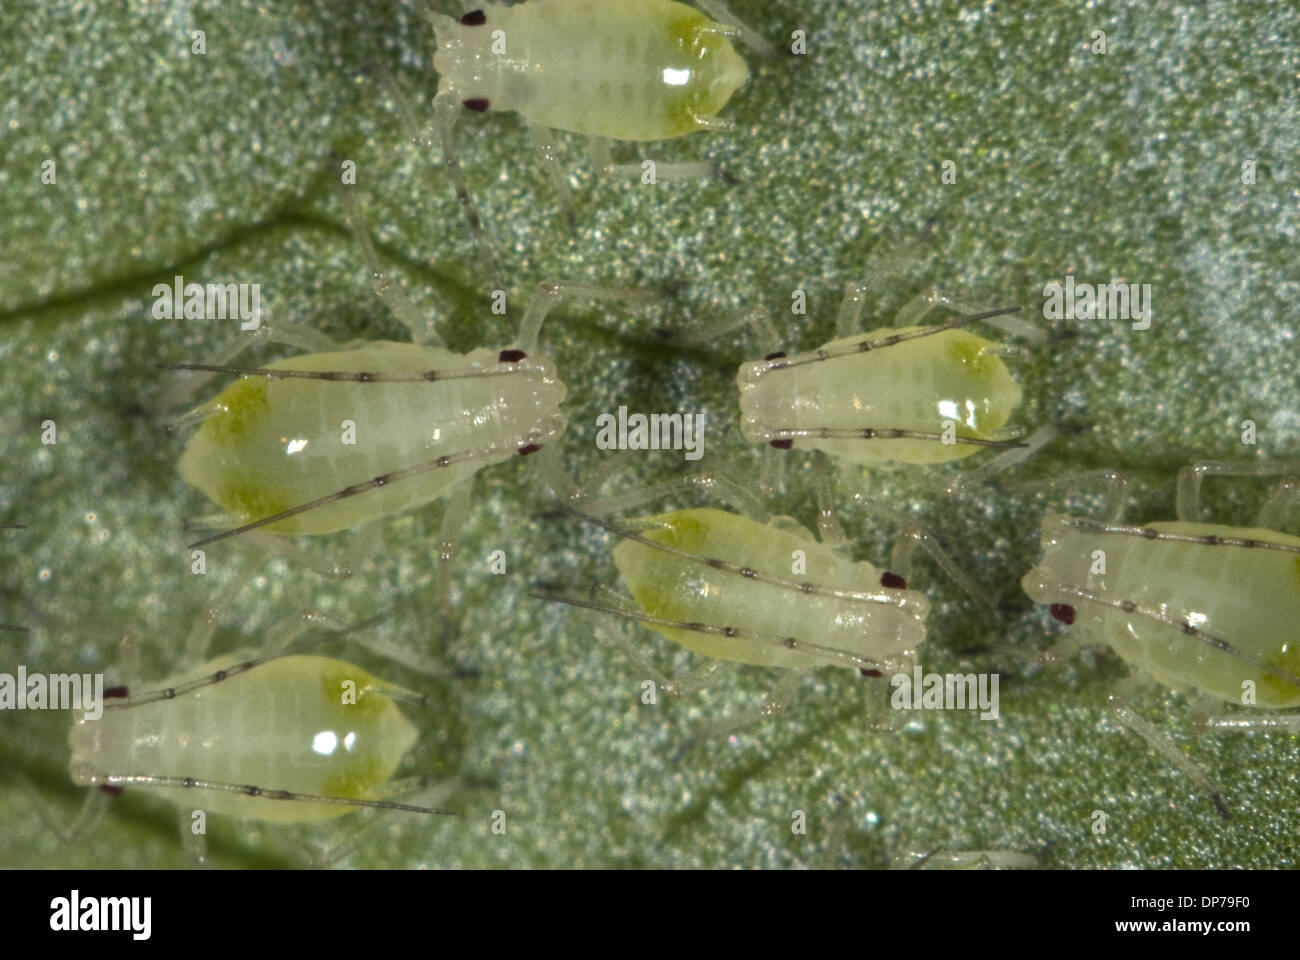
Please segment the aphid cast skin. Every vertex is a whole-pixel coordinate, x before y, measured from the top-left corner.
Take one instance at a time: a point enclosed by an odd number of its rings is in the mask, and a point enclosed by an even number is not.
[[[447,169],[490,279],[497,276],[494,257],[468,193],[455,151],[454,127],[461,110],[518,112],[529,126],[537,152],[545,162],[572,231],[575,223],[571,194],[552,139],[554,129],[591,136],[593,157],[602,174],[642,174],[641,165],[614,165],[610,158],[610,141],[645,142],[676,138],[698,130],[730,129],[732,124],[717,115],[749,77],[748,68],[731,41],[742,40],[765,55],[775,51],[731,14],[720,0],[699,0],[714,19],[674,0],[534,0],[516,5],[478,5],[457,19],[427,10],[422,12],[434,27],[437,45],[433,63],[440,80],[434,101],[435,123]],[[701,177],[713,172],[707,163],[658,164],[656,178]],[[420,131],[413,112],[390,85],[408,133],[419,145],[431,146],[432,137]]]
[[[655,299],[657,292],[544,282],[527,306],[515,345],[502,349],[479,348],[463,355],[448,351],[413,304],[383,270],[356,204],[344,187],[345,207],[380,297],[411,331],[414,343],[375,341],[341,349],[313,330],[280,324],[264,336],[312,351],[257,368],[230,366],[231,349],[212,364],[165,364],[165,368],[239,375],[240,379],[172,425],[200,424],[180,460],[180,474],[227,512],[214,523],[231,527],[191,545],[196,548],[236,535],[259,534],[263,545],[278,549],[265,534],[326,534],[413,509],[448,495],[458,499],[445,513],[441,558],[448,559],[466,510],[471,479],[482,467],[536,451],[560,438],[567,424],[561,406],[567,392],[548,357],[536,353],[542,321],[558,303],[571,296],[639,302]],[[319,572],[347,576],[348,568]]]
[[[1293,479],[1283,484],[1266,505],[1257,526],[1245,528],[1202,522],[1199,503],[1201,481],[1206,474],[1237,476],[1300,475],[1300,463],[1228,463],[1207,461],[1188,466],[1180,476],[1176,520],[1137,526],[1121,522],[1126,479],[1114,473],[1100,474],[1110,484],[1110,504],[1105,521],[1049,512],[1042,525],[1042,559],[1022,580],[1023,589],[1035,602],[1048,605],[1053,618],[1071,627],[1071,634],[1049,657],[1063,656],[1086,644],[1107,645],[1143,676],[1172,689],[1196,697],[1272,710],[1300,706],[1300,651],[1296,650],[1300,617],[1300,538],[1275,530],[1300,488]],[[1111,705],[1122,720],[1177,763],[1204,790],[1222,801],[1206,777],[1183,759],[1170,742],[1128,707],[1124,694],[1115,694]],[[1240,729],[1296,728],[1297,716],[1259,719],[1236,715],[1211,725]]]

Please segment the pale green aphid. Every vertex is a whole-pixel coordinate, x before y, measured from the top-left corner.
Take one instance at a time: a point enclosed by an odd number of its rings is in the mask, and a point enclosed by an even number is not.
[[[622,633],[596,628],[598,634],[620,645],[632,660],[670,696],[684,696],[707,686],[726,665],[745,664],[780,668],[787,672],[763,706],[725,724],[731,731],[781,713],[805,670],[834,665],[852,668],[875,678],[911,662],[924,639],[930,603],[923,593],[907,589],[912,547],[920,543],[947,569],[948,565],[928,536],[899,541],[892,560],[903,573],[883,571],[866,561],[854,562],[787,516],[769,519],[756,508],[757,502],[733,482],[711,472],[615,498],[621,508],[694,486],[711,489],[745,510],[747,515],[711,508],[684,509],[615,523],[592,514],[614,509],[614,500],[564,509],[617,535],[623,541],[614,549],[614,562],[626,582],[631,598],[602,587],[599,599],[543,593],[534,596],[636,621],[711,661],[685,678],[671,680],[655,669]]]
[[[638,607],[659,622],[648,622],[651,629],[693,652],[718,660],[792,669],[837,665],[879,670],[880,663],[916,650],[924,640],[929,603],[922,593],[882,585],[882,581],[897,584],[900,580],[866,561],[851,561],[816,540],[812,532],[789,520],[776,527],[716,508],[693,508],[633,520],[630,527],[642,531],[636,539],[625,537],[613,550],[614,561]],[[789,573],[797,550],[806,557],[806,579]],[[671,622],[717,626],[719,632],[667,625]]]
[[[1136,670],[1129,688],[1144,677],[1197,699],[1271,710],[1300,706],[1300,538],[1276,530],[1300,488],[1294,479],[1284,482],[1262,510],[1257,526],[1244,528],[1201,522],[1200,483],[1206,474],[1246,476],[1300,475],[1300,463],[1237,463],[1201,462],[1185,468],[1179,479],[1176,520],[1136,526],[1121,522],[1127,480],[1113,472],[1098,475],[1111,485],[1107,519],[1097,520],[1050,512],[1043,521],[1041,561],[1021,581],[1026,593],[1036,602],[1049,605],[1053,618],[1072,626],[1071,634],[1045,657],[1057,660],[1086,645],[1107,645]],[[1127,706],[1127,690],[1112,694],[1111,704],[1120,720],[1172,760],[1223,808],[1217,789],[1162,734]],[[1300,729],[1300,715],[1261,717],[1238,714],[1209,720],[1209,726],[1240,730]]]
[[[256,368],[231,366],[228,361],[248,344],[246,340],[206,364],[166,364],[166,368],[238,375],[242,378],[176,422],[179,426],[200,423],[180,460],[180,474],[227,512],[207,523],[230,528],[192,544],[195,548],[236,535],[254,535],[269,549],[291,553],[328,575],[348,575],[349,566],[326,566],[264,534],[324,534],[357,526],[449,496],[455,498],[444,514],[441,559],[448,559],[466,513],[471,479],[482,467],[536,451],[559,438],[567,427],[561,405],[567,393],[550,358],[535,353],[543,320],[558,303],[571,296],[639,302],[655,298],[656,292],[543,282],[527,306],[515,346],[504,350],[479,348],[463,355],[447,350],[418,309],[384,272],[354,200],[344,187],[345,207],[380,297],[411,332],[414,342],[373,341],[341,349],[315,330],[286,324],[264,327],[266,337],[312,351]]]
[[[161,682],[157,690],[105,701],[101,718],[76,720],[69,734],[72,779],[82,786],[179,788],[185,793],[172,799],[209,813],[275,823],[299,823],[334,818],[366,805],[426,811],[384,801],[384,786],[418,739],[417,731],[388,694],[390,687],[358,667],[336,658],[311,655],[285,655],[258,661],[239,656],[222,658]]]
[[[434,105],[444,159],[490,277],[496,275],[492,258],[455,157],[453,129],[460,110],[518,112],[528,124],[539,155],[545,161],[572,229],[572,201],[565,175],[556,156],[553,130],[567,131],[591,136],[593,161],[602,173],[642,175],[641,164],[615,165],[610,160],[610,141],[646,142],[675,138],[700,130],[728,130],[734,125],[717,115],[749,77],[749,69],[730,41],[741,40],[767,56],[775,51],[731,14],[720,0],[698,0],[713,18],[672,0],[534,0],[512,6],[472,4],[460,19],[425,11],[438,40],[433,64],[440,78]],[[707,176],[712,170],[706,163],[658,164],[656,178]],[[411,137],[427,146],[430,138],[418,131],[413,112],[397,99]]]
[[[906,324],[840,337],[811,352],[788,355],[775,351],[761,361],[743,364],[738,373],[742,433],[750,442],[768,444],[777,449],[815,449],[845,461],[867,465],[942,463],[965,458],[985,447],[1025,447],[1013,440],[1023,432],[1008,425],[1023,393],[1001,357],[1015,350],[986,339],[964,328],[980,320],[993,321],[1013,312],[1013,308],[975,313],[944,324],[929,326]]]

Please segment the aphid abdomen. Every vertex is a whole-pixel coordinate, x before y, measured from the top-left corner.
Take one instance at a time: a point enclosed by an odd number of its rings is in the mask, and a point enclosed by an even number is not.
[[[1252,547],[1147,538],[1139,534],[1106,534],[1074,526],[1070,517],[1050,513],[1043,523],[1043,561],[1022,580],[1026,592],[1039,603],[1068,604],[1075,610],[1075,628],[1084,627],[1093,642],[1108,644],[1125,660],[1169,688],[1182,691],[1202,691],[1232,703],[1242,703],[1247,680],[1254,684],[1256,706],[1267,708],[1300,706],[1300,688],[1234,653],[1217,648],[1206,637],[1227,641],[1235,649],[1296,676],[1300,673],[1300,557],[1295,553]],[[1141,528],[1180,536],[1248,539],[1300,547],[1300,539],[1273,531],[1202,523],[1162,522]],[[1084,600],[1061,590],[1061,584],[1078,586],[1110,602]],[[1181,625],[1188,624],[1206,636],[1188,633]],[[1141,612],[1154,611],[1164,619]]]
[[[995,439],[1021,400],[1021,390],[991,342],[968,331],[955,329],[885,347],[786,367],[756,361],[741,366],[738,376],[742,433],[753,443],[771,443],[779,429],[912,430],[940,436],[948,429],[956,438]],[[793,438],[795,448],[818,449],[848,461],[868,465],[895,463],[933,464],[960,459],[979,451],[979,446],[931,439],[833,438]],[[822,349],[827,351],[925,328],[881,328],[826,344]]]
[[[558,410],[566,392],[546,358],[526,358],[511,375],[410,382],[362,382],[246,377],[231,385],[209,403],[217,412],[203,422],[179,462],[182,476],[242,522],[251,522],[354,485],[443,456],[486,447],[538,430],[541,444],[561,435],[566,421]],[[485,465],[506,459],[517,451],[504,445],[499,451],[346,497],[266,526],[272,532],[320,534],[348,528],[365,520],[414,508],[439,497]],[[269,365],[268,369],[404,374],[498,367],[497,353],[481,349],[462,356],[440,348],[381,341],[351,350],[297,356]]]
[[[482,22],[446,28],[452,36],[441,36],[434,64],[446,88],[462,101],[487,102],[491,109],[518,111],[529,120],[553,128],[618,140],[647,141],[673,138],[702,128],[695,118],[714,116],[748,78],[748,68],[727,38],[708,31],[718,26],[693,8],[668,0],[536,0],[513,7],[484,6]],[[504,44],[505,54],[492,53],[493,43]]]
[[[614,559],[636,603],[648,614],[667,619],[735,628],[739,631],[833,647],[865,658],[880,659],[918,646],[923,640],[928,605],[923,595],[909,595],[904,608],[886,603],[858,601],[782,587],[667,553],[627,539],[614,549]],[[807,534],[806,538],[721,510],[703,508],[678,511],[644,519],[643,536],[703,558],[719,558],[765,573],[847,591],[878,591],[881,573],[868,563],[854,563],[839,556]],[[765,666],[803,668],[837,662],[825,656],[742,636],[732,637],[654,626],[663,636],[692,651],[718,659]],[[791,572],[800,556],[802,575]]]
[[[69,734],[74,780],[81,769],[103,773],[193,778],[322,796],[377,800],[376,788],[390,778],[418,738],[417,731],[369,673],[343,661],[321,656],[295,655],[271,661],[252,671],[172,699],[106,710],[99,720],[78,719]],[[355,808],[341,805],[300,803],[197,788],[167,795],[178,802],[210,813],[280,823],[307,822],[337,817]],[[210,673],[240,659],[231,658],[162,683],[165,688]]]

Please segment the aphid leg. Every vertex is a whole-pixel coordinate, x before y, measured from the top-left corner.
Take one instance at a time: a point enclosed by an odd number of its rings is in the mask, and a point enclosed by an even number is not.
[[[179,664],[180,668],[186,668],[203,660],[208,649],[220,618],[248,582],[254,569],[261,563],[254,564],[245,559],[225,587],[196,616],[182,648],[182,657]],[[134,651],[135,666],[128,672],[134,677],[138,672],[139,649]]]
[[[998,487],[1010,492],[1051,493],[1063,491],[1068,495],[1082,488],[1099,482],[1105,484],[1105,491],[1102,512],[1104,519],[1114,523],[1121,520],[1127,504],[1128,476],[1109,469],[1097,470],[1067,474],[1044,480],[1015,481],[997,480]]]
[[[1129,701],[1145,682],[1140,674],[1131,674],[1116,685],[1108,695],[1108,704],[1117,721],[1124,727],[1138,734],[1154,749],[1161,754],[1183,773],[1191,782],[1196,790],[1213,801],[1221,817],[1226,820],[1230,818],[1229,809],[1222,793],[1205,772],[1185,756],[1171,739],[1133,709]]]
[[[924,316],[936,308],[943,307],[962,315],[968,315],[986,312],[986,308],[946,295],[934,287],[917,296],[900,310],[895,320],[895,325],[901,327],[919,325]],[[986,322],[1010,334],[1038,343],[1046,342],[1048,336],[1035,326],[1009,313],[987,318]]]
[[[1257,525],[1263,528],[1281,531],[1284,527],[1290,511],[1300,502],[1300,478],[1289,477],[1283,481],[1271,495],[1261,510],[1257,520]]]
[[[442,340],[433,328],[430,319],[417,308],[395,279],[385,271],[371,238],[362,212],[353,192],[356,187],[341,185],[340,192],[346,218],[357,242],[370,273],[371,283],[375,292],[397,319],[409,329],[413,342],[419,345],[445,346]]]
[[[940,847],[927,852],[914,849],[904,849],[895,854],[890,865],[890,870],[954,869],[958,870],[975,869],[1035,869],[1038,865],[1038,857],[1009,850],[980,850],[962,851],[946,850]]]
[[[662,295],[661,291],[632,288],[597,286],[568,281],[547,281],[539,284],[526,309],[519,328],[515,345],[527,355],[536,351],[542,325],[548,314],[566,298],[587,298],[597,300],[608,300],[627,303],[645,303],[660,299]]]
[[[966,471],[952,479],[946,488],[945,493],[954,494],[961,490],[986,481],[990,478],[1028,459],[1052,441],[1061,431],[1057,426],[1049,425],[1036,430],[1022,446],[1006,450],[980,465]]]
[[[573,198],[565,170],[558,157],[558,153],[551,130],[544,125],[529,121],[528,127],[537,153],[548,173],[558,197],[570,235],[576,235],[576,218]]]
[[[322,578],[332,580],[343,580],[351,578],[358,567],[361,558],[367,555],[364,550],[375,543],[379,520],[370,520],[359,525],[350,543],[337,560],[332,561],[300,548],[283,537],[260,530],[246,530],[239,535],[250,545],[255,546],[265,552],[281,557],[291,564],[304,566]],[[222,529],[231,529],[228,525]]]
[[[583,513],[596,517],[632,510],[671,495],[692,490],[706,491],[757,522],[766,523],[770,517],[760,501],[739,482],[717,468],[707,467],[654,485],[614,496],[584,501],[580,507]]]
[[[731,39],[736,39],[760,56],[773,57],[777,55],[777,49],[761,35],[734,15],[722,0],[697,0],[697,6],[716,22],[731,27],[733,31],[717,31]]]
[[[718,321],[675,334],[674,338],[681,344],[688,345],[711,343],[741,326],[749,326],[755,334],[758,346],[770,358],[780,352],[780,339],[775,326],[768,311],[762,306],[737,310]]]
[[[599,176],[615,178],[639,179],[647,172],[644,163],[617,164],[613,162],[611,142],[607,138],[591,137],[589,144],[589,155],[593,168]],[[655,181],[677,179],[701,179],[717,175],[716,164],[702,161],[681,163],[656,163],[654,169]],[[726,130],[735,127],[731,122],[717,118],[694,117],[696,124],[702,129]]]
[[[458,546],[471,505],[470,498],[473,480],[466,480],[455,488],[447,498],[439,532],[436,594],[439,614],[442,621],[441,644],[444,652],[450,647],[455,621],[451,596],[452,574],[451,562]]]
[[[820,869],[827,870],[837,867],[841,856],[844,852],[845,840],[847,833],[849,813],[848,805],[841,795],[835,795],[833,799],[835,808],[832,818],[828,839],[821,858]]]
[[[1203,479],[1208,475],[1227,477],[1258,477],[1277,476],[1300,477],[1300,461],[1249,461],[1245,462],[1199,461],[1185,467],[1180,471],[1177,488],[1176,517],[1181,522],[1197,522],[1201,520],[1200,496]],[[1269,507],[1273,506],[1277,495],[1269,500]]]
[[[543,447],[535,456],[535,462],[544,481],[559,500],[573,506],[578,506],[593,498],[611,477],[625,467],[634,453],[630,450],[617,451],[613,456],[605,457],[581,486],[568,475],[561,461],[561,452],[557,445],[551,444]]]
[[[833,495],[833,470],[828,456],[822,450],[816,450],[813,457],[818,511],[819,532],[821,541],[831,547],[842,547],[847,543],[836,514]]]
[[[918,546],[923,549],[948,577],[980,604],[990,609],[995,609],[989,594],[962,571],[941,545],[938,539],[930,530],[908,515],[873,501],[861,490],[856,490],[850,495],[854,505],[869,512],[892,519],[900,524],[891,553],[890,572],[911,583],[913,557]]]
[[[678,762],[705,740],[724,736],[729,737],[747,728],[781,715],[787,710],[790,701],[806,673],[800,670],[791,670],[785,674],[760,706],[710,725],[690,736],[673,755],[673,763]]]
[[[464,213],[485,273],[495,289],[503,289],[497,269],[490,241],[470,195],[456,151],[455,138],[455,126],[461,106],[451,94],[439,92],[434,98],[435,123],[441,145],[444,163],[454,188],[456,197]]]

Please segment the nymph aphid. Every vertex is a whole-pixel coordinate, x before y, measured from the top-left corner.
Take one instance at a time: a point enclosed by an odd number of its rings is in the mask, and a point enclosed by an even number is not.
[[[726,722],[725,729],[737,729],[782,712],[805,670],[831,665],[848,667],[875,678],[911,662],[924,640],[929,602],[924,594],[908,588],[913,550],[920,544],[949,571],[955,570],[930,536],[916,530],[897,542],[888,571],[865,561],[854,562],[839,549],[843,544],[828,545],[789,517],[769,518],[750,494],[715,470],[710,470],[606,501],[585,502],[584,496],[572,496],[567,511],[620,537],[612,557],[632,596],[599,586],[590,597],[537,592],[535,596],[640,622],[669,640],[710,660],[687,677],[670,679],[649,664],[637,645],[617,631],[596,630],[620,646],[668,696],[684,696],[706,687],[726,665],[743,664],[780,668],[787,672],[763,706]],[[602,516],[693,487],[709,489],[743,512],[737,513],[711,508],[688,509],[614,522]]]
[[[783,353],[772,320],[763,308],[750,309],[709,330],[689,334],[685,340],[702,341],[739,324],[751,324],[767,353],[763,360],[744,363],[738,373],[741,430],[747,440],[779,450],[816,449],[844,463],[880,466],[903,464],[930,465],[963,459],[989,447],[1007,451],[979,469],[990,473],[1024,459],[1054,436],[1055,428],[1043,428],[1026,442],[1018,441],[1024,430],[1009,424],[1022,392],[1002,358],[1025,355],[1022,348],[987,340],[967,328],[982,321],[1038,343],[1046,338],[1040,330],[1011,316],[1018,308],[980,310],[931,289],[901,309],[893,327],[859,332],[864,288],[850,286],[839,312],[836,339],[809,353]],[[926,313],[941,306],[964,315],[939,325],[921,325]]]
[[[239,653],[221,657],[154,684],[105,688],[102,715],[75,720],[69,734],[71,776],[79,785],[96,787],[68,835],[79,835],[104,811],[107,798],[130,786],[158,790],[181,806],[182,836],[198,858],[203,859],[203,837],[190,829],[196,812],[273,823],[304,823],[330,819],[364,807],[428,815],[448,812],[392,799],[418,790],[446,794],[448,785],[434,785],[425,777],[390,780],[418,739],[417,731],[397,706],[397,700],[423,704],[424,697],[383,681],[351,663],[311,651],[344,635],[354,640],[370,621],[305,641],[298,639],[319,617],[308,616],[283,626],[262,655]],[[197,624],[186,647],[201,650],[213,629],[206,617]]]
[[[1033,601],[1048,605],[1053,618],[1072,628],[1042,659],[1066,658],[1085,645],[1107,645],[1135,669],[1109,699],[1115,717],[1175,764],[1227,814],[1223,797],[1208,777],[1181,753],[1171,740],[1131,708],[1129,698],[1144,680],[1158,683],[1205,703],[1237,703],[1249,708],[1273,710],[1300,706],[1300,659],[1296,626],[1300,621],[1300,538],[1277,531],[1300,489],[1294,480],[1285,481],[1264,507],[1255,527],[1245,528],[1201,522],[1200,489],[1203,476],[1300,476],[1300,463],[1230,463],[1206,461],[1184,468],[1179,478],[1175,521],[1137,526],[1121,522],[1127,481],[1117,473],[1098,473],[1110,486],[1105,520],[1049,513],[1043,521],[1041,561],[1021,582]],[[1238,714],[1209,721],[1210,726],[1237,730],[1300,729],[1300,716],[1258,717]]]
[[[518,5],[476,5],[458,19],[425,10],[438,41],[433,63],[440,80],[433,107],[444,159],[490,277],[495,275],[494,265],[456,159],[453,131],[459,112],[517,111],[529,126],[537,152],[546,163],[572,227],[572,202],[565,175],[556,156],[552,132],[558,129],[591,136],[593,161],[603,174],[642,173],[641,165],[617,166],[610,160],[610,140],[645,142],[675,138],[700,130],[728,130],[733,124],[717,115],[748,78],[748,68],[731,43],[739,39],[766,56],[775,51],[731,14],[720,0],[698,0],[709,16],[671,0],[533,0]],[[656,178],[706,176],[712,170],[706,163],[657,164]],[[415,129],[412,110],[401,107],[409,131],[419,143],[431,139]]]
[[[411,331],[414,342],[371,341],[340,347],[310,328],[277,323],[264,337],[311,351],[260,367],[233,367],[230,362],[249,342],[244,340],[207,363],[164,364],[166,368],[238,375],[240,379],[175,423],[174,427],[199,424],[179,463],[181,475],[228,512],[204,525],[229,527],[192,545],[195,549],[236,535],[255,539],[266,547],[304,559],[325,575],[348,576],[351,564],[322,564],[278,538],[287,534],[321,535],[359,525],[373,533],[373,521],[447,497],[439,556],[449,558],[467,511],[472,477],[484,466],[536,451],[562,436],[567,422],[560,408],[567,392],[550,359],[536,351],[545,316],[562,300],[573,296],[644,303],[657,293],[560,282],[542,284],[527,307],[515,343],[506,349],[480,348],[463,355],[449,351],[397,284],[384,272],[355,202],[344,187],[345,208],[380,297]]]

